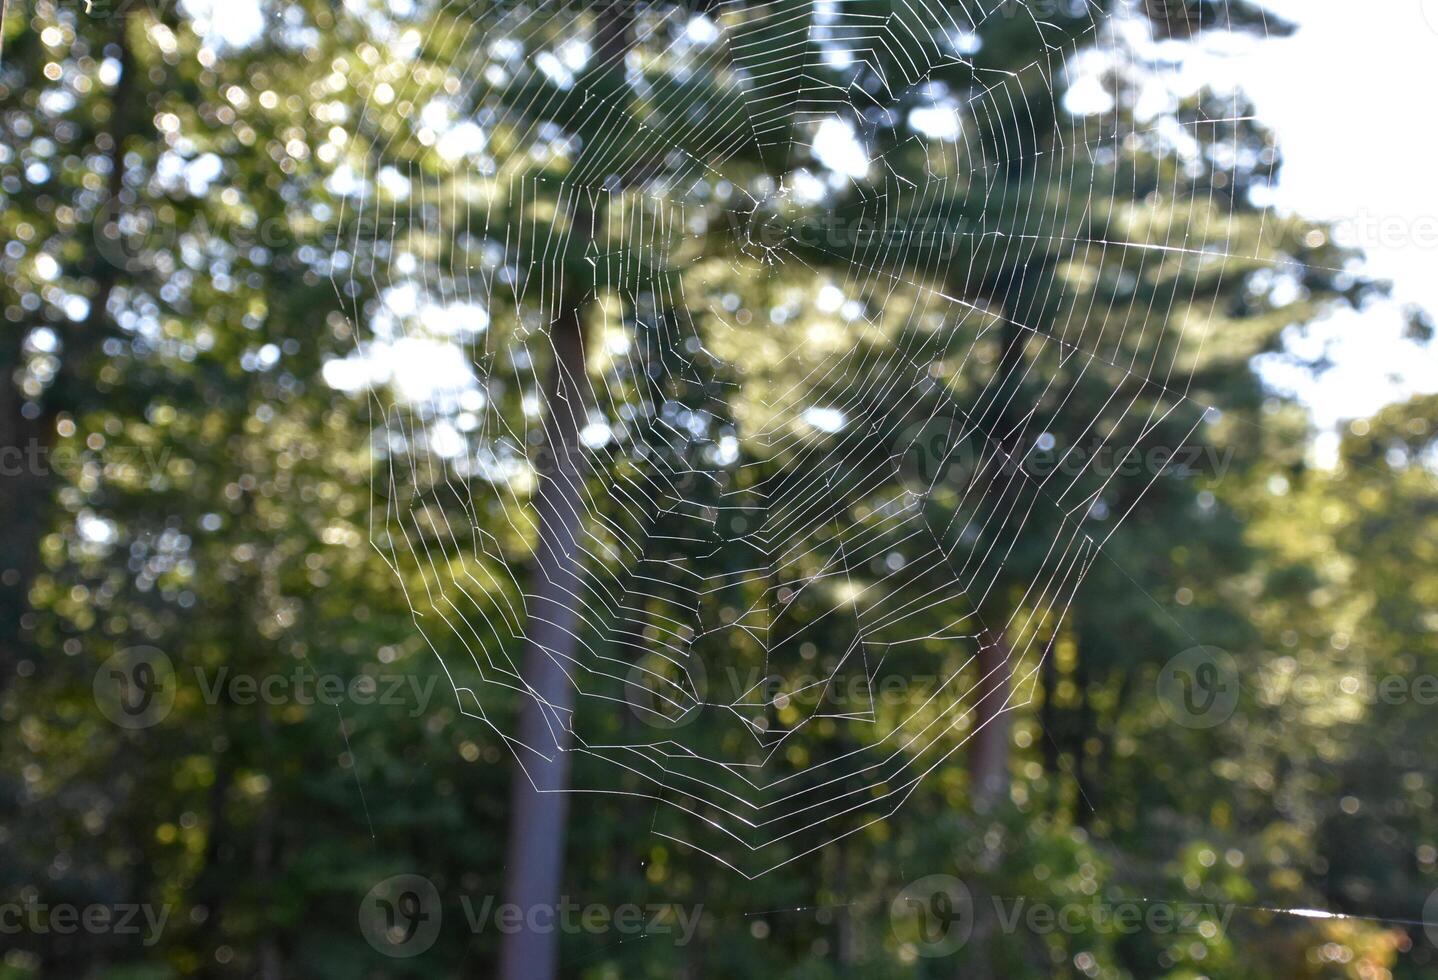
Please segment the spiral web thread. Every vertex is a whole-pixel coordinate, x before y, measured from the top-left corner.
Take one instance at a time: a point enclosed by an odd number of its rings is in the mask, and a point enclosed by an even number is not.
[[[1031,3],[900,2],[878,17],[871,3],[809,2],[637,8],[623,45],[606,47],[595,7],[449,2],[418,29],[376,20],[377,42],[413,55],[402,77],[377,76],[358,120],[347,242],[336,255],[336,287],[379,299],[353,309],[376,417],[375,546],[394,569],[464,711],[506,741],[522,771],[561,750],[575,753],[573,791],[625,794],[642,803],[650,832],[695,848],[752,877],[881,821],[1001,713],[1025,705],[1088,568],[1163,468],[1128,477],[1100,460],[1182,445],[1204,418],[1189,389],[1221,277],[1279,262],[1229,254],[1240,213],[1215,193],[1185,195],[1200,137],[1216,143],[1242,112],[1178,122],[1066,111],[1063,94],[1096,65],[1139,71],[1125,38],[1138,19],[1076,3],[1061,30]],[[579,550],[556,584],[577,598],[574,655],[562,662],[578,698],[572,712],[544,702],[552,742],[520,744],[514,706],[538,696],[518,667],[523,640],[551,607],[534,599],[535,486],[570,476],[552,465],[553,418],[578,411],[583,464],[572,485]],[[585,320],[586,377],[571,380],[577,404],[549,405],[544,396],[559,323],[577,309]],[[1161,189],[1170,207],[1148,216],[1127,187],[1142,156],[1176,160]],[[1032,58],[1017,69],[984,67],[984,46],[1016,38]],[[1024,465],[1034,449],[1053,448],[1047,470]],[[1073,289],[1067,275],[1094,277],[1103,288]],[[928,133],[911,126],[913,108],[929,111]]]

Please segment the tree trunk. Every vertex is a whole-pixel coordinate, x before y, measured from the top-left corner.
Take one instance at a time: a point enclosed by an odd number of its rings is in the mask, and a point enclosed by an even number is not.
[[[978,661],[980,680],[977,686],[975,707],[976,727],[969,763],[972,802],[976,809],[987,809],[998,801],[1008,788],[1008,766],[1010,717],[1004,710],[1010,696],[1012,666],[1010,660],[1012,651],[1002,626],[984,626],[979,637]],[[1001,340],[1001,354],[994,378],[996,405],[1006,406],[1019,386],[1025,337],[1014,313],[1026,274],[1021,270],[1009,278],[1001,293],[1005,316]],[[1005,513],[1003,474],[1017,464],[1022,453],[1021,438],[1013,432],[1012,412],[1001,406],[994,428],[1004,462],[987,491],[996,498],[994,514]]]
[[[565,296],[550,331],[555,357],[545,388],[545,430],[547,446],[535,499],[538,533],[531,586],[527,598],[527,633],[521,670],[528,692],[520,713],[516,767],[511,787],[505,901],[527,912],[534,908],[557,908],[562,883],[569,780],[569,740],[575,691],[567,668],[576,655],[579,612],[580,536],[582,532],[584,465],[579,439],[591,393],[586,374],[583,291]],[[622,84],[625,57],[630,45],[635,11],[631,0],[607,0],[596,7],[595,53],[587,73],[589,82]],[[544,931],[521,930],[502,937],[498,973],[500,980],[553,980],[558,974],[558,931],[554,926]],[[580,243],[597,233],[597,216],[580,204],[570,229]]]
[[[568,734],[575,693],[567,668],[575,653],[579,598],[579,540],[583,511],[582,488],[584,476],[579,434],[584,419],[587,389],[581,304],[568,301],[551,329],[555,360],[546,387],[546,451],[535,502],[539,534],[527,610],[528,624],[522,672],[530,693],[522,708],[519,723],[519,759],[511,789],[505,901],[524,910],[557,907],[561,885],[569,772]],[[545,980],[558,975],[558,933],[553,929],[542,932],[520,929],[501,940],[500,980]]]
[[[1040,669],[1042,699],[1040,707],[1040,727],[1043,737],[1041,749],[1045,772],[1051,780],[1056,780],[1060,762],[1060,751],[1058,741],[1058,707],[1056,702],[1058,682],[1056,658],[1051,648],[1045,657]]]
[[[108,326],[110,300],[121,271],[103,256],[91,255],[93,291],[87,316],[79,329],[67,329],[63,323],[50,324],[62,336],[61,367],[41,402],[30,403],[17,384],[24,366],[24,332],[18,333],[0,358],[0,513],[5,519],[0,524],[0,694],[5,693],[24,650],[29,649],[34,624],[28,596],[40,567],[39,542],[49,527],[54,485],[53,460],[57,417],[66,411],[79,415],[78,399],[93,393],[92,379],[81,376],[81,367],[98,348]],[[120,71],[113,90],[109,127],[97,144],[106,148],[109,165],[108,190],[117,223],[123,206],[126,145],[138,125],[140,98],[135,62],[123,24],[114,37]]]
[[[30,648],[33,625],[29,604],[29,593],[39,566],[39,541],[49,523],[47,518],[52,487],[49,455],[55,424],[44,425],[41,420],[26,418],[22,411],[25,399],[12,377],[20,372],[18,357],[13,363],[8,357],[0,367],[6,374],[0,381],[0,512],[5,516],[0,525],[0,694],[9,684],[24,650]]]
[[[1078,732],[1075,740],[1074,759],[1074,773],[1084,804],[1077,811],[1077,825],[1087,828],[1092,820],[1096,788],[1090,781],[1092,762],[1089,751],[1089,739],[1097,733],[1096,717],[1091,698],[1091,672],[1080,630],[1076,654],[1075,684],[1077,685],[1080,701],[1078,712]]]
[[[987,809],[1001,798],[1008,786],[1008,767],[1010,716],[1004,709],[1010,695],[1011,667],[1010,662],[1011,650],[1001,630],[988,630],[981,636],[978,657],[981,679],[977,687],[975,709],[977,729],[973,741],[971,761],[971,795],[976,809]]]

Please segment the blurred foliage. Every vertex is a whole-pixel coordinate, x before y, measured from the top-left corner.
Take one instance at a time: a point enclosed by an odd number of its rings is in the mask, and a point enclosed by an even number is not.
[[[1185,462],[1102,488],[1090,524],[1124,521],[1068,612],[1033,611],[1031,701],[1015,714],[1004,797],[979,807],[961,753],[932,772],[894,817],[752,882],[647,832],[652,811],[622,796],[583,795],[571,818],[566,893],[577,902],[703,905],[693,944],[579,933],[563,937],[566,975],[577,977],[1420,977],[1436,969],[1435,943],[1414,925],[1438,882],[1431,703],[1417,685],[1438,675],[1438,399],[1419,398],[1348,426],[1335,464],[1319,466],[1304,411],[1265,390],[1250,362],[1337,303],[1361,307],[1377,288],[1341,271],[1351,259],[1316,225],[1260,209],[1250,195],[1282,166],[1273,142],[1237,98],[1201,91],[1168,112],[1193,138],[1168,139],[1125,112],[1070,116],[1047,85],[1032,85],[989,117],[980,144],[1029,146],[966,174],[897,123],[873,128],[893,181],[946,188],[921,217],[942,222],[943,257],[912,241],[898,265],[877,242],[862,283],[817,247],[775,277],[754,254],[712,256],[730,215],[712,186],[689,201],[709,222],[670,254],[627,253],[713,318],[686,323],[713,356],[640,377],[592,344],[590,371],[626,397],[637,445],[655,446],[665,404],[710,412],[709,438],[667,447],[682,465],[727,436],[793,425],[807,405],[904,402],[915,419],[970,404],[1000,375],[1035,417],[993,416],[993,431],[1029,430],[1036,418],[1101,419],[1117,441],[1136,442],[1127,413],[1164,416],[1178,401],[1132,364],[1172,364],[1191,403],[1218,408],[1155,440]],[[332,384],[385,307],[376,270],[412,261],[412,278],[456,290],[460,237],[442,219],[350,238],[342,173],[374,146],[453,193],[463,174],[409,125],[427,97],[459,91],[463,6],[270,1],[255,41],[232,46],[201,34],[187,7],[11,2],[0,57],[0,442],[33,460],[0,484],[0,903],[164,904],[169,923],[153,947],[116,933],[0,935],[0,976],[323,976],[484,975],[498,934],[464,929],[460,898],[496,897],[502,881],[509,751],[491,728],[463,714],[415,616],[427,612],[423,573],[370,546],[384,525],[396,418],[422,443],[440,420],[381,385],[375,396]],[[141,644],[165,650],[179,676],[405,678],[398,698],[274,704],[184,682],[161,724],[128,731],[96,710],[95,675],[114,654]],[[647,128],[626,159],[514,153],[505,183],[581,165],[630,185],[662,178],[670,162],[639,150],[705,143],[661,107],[687,104],[718,129],[729,78],[699,76],[661,58],[658,40],[635,53],[648,98],[626,102],[624,126]],[[355,922],[361,899],[382,878],[408,871],[434,880],[450,924],[423,957],[388,960],[369,947]],[[889,905],[909,882],[936,873],[962,878],[980,910],[973,940],[947,957],[918,959],[891,931]],[[1159,669],[1177,652],[1206,643],[1231,652],[1242,684],[1234,717],[1208,730],[1175,725],[1157,695]],[[972,65],[928,80],[954,91],[1033,62],[1036,29],[1057,51],[1090,43],[1081,4],[1043,21],[990,20]],[[835,473],[815,474],[803,453],[762,454],[741,438],[729,474],[850,480],[868,454],[902,451],[905,427],[834,436]],[[657,359],[672,306],[629,302],[576,250],[561,267],[592,278],[595,323]],[[511,518],[529,492],[522,471],[475,491],[486,511],[445,510],[514,554],[533,547]],[[1146,3],[1159,36],[1266,24],[1248,4]],[[1126,903],[1207,908],[1192,932],[1126,931],[1092,910]],[[1045,562],[1022,546],[993,572],[990,618],[1007,622]],[[882,532],[878,501],[884,488],[847,488],[823,533]],[[1074,929],[1002,929],[989,899],[1078,910]],[[473,92],[469,112],[508,98],[505,120],[544,94],[550,121],[581,110],[539,85]],[[794,224],[871,216],[873,201],[852,189],[780,216]],[[544,364],[508,363],[514,383],[491,407],[517,432]],[[536,321],[545,294],[538,285],[486,310],[495,336]],[[780,186],[808,161],[756,156],[731,163],[753,189]],[[910,676],[960,669],[973,647],[932,641],[901,666]],[[966,327],[1021,322],[1030,335],[964,329],[928,304],[942,290],[965,290]],[[962,531],[972,517],[956,494],[924,494],[925,520]],[[526,447],[465,429],[466,450],[512,461]],[[1178,224],[1187,235],[1172,253],[1086,246],[1163,238]],[[870,392],[854,365],[909,351]],[[630,480],[644,461],[621,452],[593,480]],[[936,90],[911,87],[883,111],[901,120]],[[1053,336],[1089,338],[1087,363],[1056,354]],[[1085,440],[1072,421],[1043,431],[1060,450]],[[1327,909],[1362,917],[1342,920],[1275,914],[1271,908]],[[845,632],[833,618],[808,639],[827,652]],[[644,15],[681,32],[689,15],[660,5]],[[590,722],[620,739],[629,720],[603,714]],[[966,609],[929,612],[936,637]],[[834,729],[819,750],[844,751],[846,733]],[[366,111],[380,83],[393,111]],[[1177,327],[1207,318],[1207,342]],[[1034,239],[1020,257],[993,241]],[[604,232],[623,252],[625,227],[613,221]],[[1110,78],[1116,96],[1144,78]]]

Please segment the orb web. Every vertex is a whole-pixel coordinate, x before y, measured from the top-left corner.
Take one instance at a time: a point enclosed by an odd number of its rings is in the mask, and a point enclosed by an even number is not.
[[[1165,468],[1117,465],[1184,442],[1203,418],[1188,392],[1236,217],[1231,202],[1191,194],[1195,155],[1241,123],[1237,109],[1148,125],[1116,102],[1101,111],[1073,107],[1073,92],[1139,66],[1126,39],[1140,19],[1088,4],[779,1],[708,6],[497,4],[452,0],[414,18],[375,20],[375,43],[388,49],[357,118],[334,278],[362,340],[352,360],[370,380],[376,464],[372,542],[393,569],[464,711],[510,747],[520,773],[560,752],[573,755],[572,792],[619,793],[646,800],[647,831],[697,849],[749,876],[766,872],[884,819],[986,728],[1031,699],[1035,677],[1101,548]],[[562,665],[573,704],[553,704],[529,683],[520,658],[528,641]],[[521,739],[515,718],[526,700],[542,708],[542,737]]]

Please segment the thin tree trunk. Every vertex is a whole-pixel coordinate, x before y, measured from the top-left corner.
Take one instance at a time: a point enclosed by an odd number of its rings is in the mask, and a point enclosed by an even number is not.
[[[1078,715],[1078,732],[1075,739],[1074,762],[1074,775],[1083,798],[1083,806],[1078,807],[1076,823],[1081,827],[1088,827],[1092,818],[1096,790],[1090,779],[1092,764],[1088,750],[1090,737],[1097,733],[1096,717],[1091,698],[1091,672],[1080,630],[1078,639],[1075,679],[1080,699]]]
[[[515,769],[511,792],[505,900],[523,910],[557,907],[562,879],[569,771],[568,734],[575,692],[566,667],[575,654],[579,602],[578,557],[583,508],[582,487],[584,472],[579,436],[587,394],[581,304],[568,302],[550,331],[556,354],[546,389],[547,414],[545,424],[548,447],[535,498],[539,537],[528,604],[528,628],[522,673],[531,693],[521,709],[518,738],[521,766]],[[500,947],[500,980],[547,980],[558,975],[558,931],[541,932],[524,929],[505,936]]]
[[[976,689],[975,716],[977,726],[969,759],[972,802],[977,809],[987,809],[1000,799],[1008,787],[1008,768],[1010,716],[1005,710],[1010,694],[1012,668],[1010,661],[1012,651],[1003,627],[984,627],[981,633],[977,657],[980,679]],[[1001,302],[1005,309],[1000,358],[994,378],[996,403],[1004,407],[1019,386],[1025,337],[1014,311],[1024,278],[1022,271],[1011,277],[1002,293]],[[1005,514],[1003,475],[1017,465],[1022,449],[1018,435],[1013,434],[1012,413],[1001,407],[995,426],[1003,457],[1002,465],[988,491],[997,498],[994,514]]]
[[[24,397],[10,375],[20,372],[18,361],[7,359],[1,368],[6,374],[0,378],[0,511],[5,517],[0,523],[0,694],[14,675],[16,664],[30,645],[32,625],[28,596],[39,566],[39,540],[47,528],[52,482],[49,476],[49,452],[54,432],[53,420],[47,425],[22,413]]]
[[[974,735],[971,760],[971,795],[976,808],[985,809],[997,802],[1007,788],[1009,779],[1008,770],[1010,714],[1004,710],[1010,693],[1011,673],[1011,651],[1003,632],[989,629],[981,638],[978,659],[981,680],[977,688],[975,710],[977,729]]]
[[[24,650],[30,646],[34,626],[28,596],[40,566],[39,541],[49,528],[54,482],[52,452],[55,442],[57,420],[62,411],[76,412],[76,401],[87,390],[88,380],[80,378],[80,366],[97,349],[108,325],[110,300],[121,271],[102,256],[92,254],[94,288],[87,317],[79,330],[52,323],[62,337],[61,367],[41,405],[30,405],[17,383],[24,364],[24,333],[18,333],[0,359],[0,514],[5,516],[0,525],[0,695],[6,690]],[[118,221],[124,184],[126,146],[137,125],[139,92],[134,58],[124,29],[115,33],[120,73],[114,87],[109,128],[97,145],[106,146],[109,166],[108,193],[115,206],[114,220]]]
[[[550,331],[555,357],[545,390],[547,448],[535,500],[538,534],[531,587],[527,599],[527,634],[521,670],[529,693],[521,708],[518,733],[520,761],[512,780],[505,890],[506,902],[528,912],[534,908],[557,908],[562,883],[569,780],[569,739],[575,690],[567,669],[577,651],[584,466],[579,438],[591,392],[586,376],[583,291],[565,296]],[[621,84],[636,11],[630,0],[606,0],[596,7],[595,52],[587,74],[590,82]],[[558,929],[536,931],[524,928],[501,939],[499,980],[551,980],[558,976]],[[571,234],[582,240],[597,233],[597,216],[581,205],[572,220]]]
[[[1056,656],[1051,648],[1045,657],[1040,669],[1042,700],[1040,707],[1040,727],[1043,737],[1041,749],[1044,769],[1050,778],[1055,778],[1059,770],[1060,754],[1057,731],[1059,714],[1056,702],[1058,682]]]
[[[1123,717],[1124,711],[1132,692],[1132,672],[1124,672],[1121,678],[1113,707],[1108,721],[1099,732],[1100,746],[1094,769],[1094,784],[1098,785],[1106,782],[1112,762],[1116,728],[1119,720]]]
[[[834,912],[835,962],[842,972],[849,973],[855,969],[859,956],[859,946],[856,926],[849,901],[852,891],[850,876],[848,851],[843,848],[830,848],[825,853],[826,871],[824,878],[834,880],[833,895],[837,900]],[[840,743],[841,753],[846,750],[849,740],[841,738]]]

